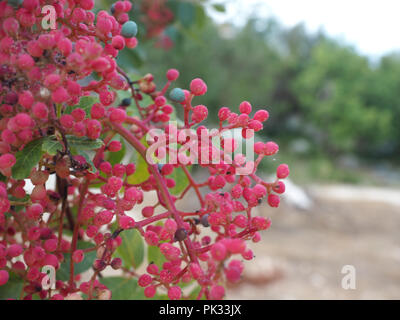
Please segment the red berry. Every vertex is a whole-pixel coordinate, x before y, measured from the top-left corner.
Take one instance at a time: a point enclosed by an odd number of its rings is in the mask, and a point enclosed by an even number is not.
[[[169,69],[167,72],[166,76],[169,81],[175,81],[179,76],[179,71],[175,69]]]
[[[202,105],[198,105],[193,108],[193,112],[192,119],[194,122],[198,123],[206,119],[208,115],[208,110],[206,106]]]
[[[279,146],[274,142],[266,142],[268,143],[264,144],[264,148],[263,149],[264,155],[269,156],[276,154],[279,150]]]
[[[216,242],[212,247],[210,251],[213,258],[218,261],[221,261],[225,259],[227,252],[225,245],[219,242]]]
[[[276,172],[277,172],[277,176],[279,179],[283,179],[287,177],[288,177],[290,170],[289,172],[289,168],[287,164],[282,164],[280,165],[279,165]]]
[[[227,120],[231,112],[230,111],[227,107],[223,107],[219,110],[218,115],[220,121],[224,121]]]
[[[177,286],[175,286],[170,288],[169,287],[168,293],[168,297],[172,300],[179,300],[181,297],[182,291],[181,293],[181,288]]]
[[[94,119],[93,119],[86,121],[86,128],[87,136],[91,139],[95,139],[99,138],[101,133],[102,127],[100,122]]]
[[[109,151],[113,152],[117,152],[121,150],[122,146],[121,142],[119,141],[114,140],[110,142],[107,148],[108,148]]]
[[[150,206],[147,206],[142,209],[142,214],[143,216],[149,218],[147,217],[151,217],[154,213],[154,207]]]
[[[8,282],[9,278],[9,273],[5,270],[0,270],[0,286],[4,285]]]
[[[14,245],[10,245],[7,250],[7,254],[8,256],[13,258],[18,256],[22,254],[23,250],[22,246],[18,244],[12,244]]]
[[[272,194],[271,193],[268,197],[268,204],[272,207],[278,207],[280,203],[280,197],[276,195]]]
[[[39,103],[35,103],[32,108],[33,114],[36,118],[41,119],[46,119],[48,116],[48,108],[44,103],[38,102]]]
[[[197,96],[204,95],[207,91],[207,86],[202,79],[198,78],[195,79],[190,82],[190,87],[191,93]]]
[[[261,122],[265,122],[267,119],[268,121],[269,115],[268,111],[264,110],[260,110],[258,111],[257,111],[254,115],[253,119]]]
[[[14,155],[12,154],[5,154],[0,156],[0,169],[5,169],[10,168],[16,163],[16,159]]]
[[[154,286],[149,286],[147,287],[146,287],[144,291],[144,295],[148,298],[153,298],[156,293],[156,287]]]
[[[134,227],[135,226],[135,222],[133,218],[128,216],[122,216],[121,218],[120,216],[119,224],[121,228],[126,229],[130,229]]]
[[[118,108],[113,110],[112,111],[109,118],[111,122],[119,124],[124,122],[126,118],[126,111],[122,109]]]
[[[60,122],[63,127],[68,128],[72,128],[74,124],[74,119],[71,115],[67,114],[60,116]]]
[[[152,280],[152,277],[151,276],[147,274],[144,274],[139,277],[138,282],[139,286],[144,287],[146,287],[151,284]]]
[[[223,298],[225,294],[225,290],[223,286],[219,285],[212,285],[210,289],[210,299],[213,300],[219,300],[223,299]]]
[[[252,106],[251,105],[248,101],[245,101],[241,103],[239,107],[239,111],[242,113],[246,114],[250,114],[252,110]]]
[[[280,181],[279,180],[277,184],[273,186],[273,191],[279,194],[280,194],[284,193],[286,188],[284,182]]]
[[[81,250],[78,250],[74,251],[72,255],[72,259],[75,263],[79,263],[83,261],[84,257],[84,252]]]

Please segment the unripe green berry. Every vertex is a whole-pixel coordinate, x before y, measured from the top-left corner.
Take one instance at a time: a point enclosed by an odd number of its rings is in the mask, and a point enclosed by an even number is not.
[[[124,23],[121,30],[121,35],[126,38],[131,38],[136,36],[138,30],[137,25],[134,21],[128,21]]]
[[[169,96],[172,101],[179,102],[183,102],[185,99],[185,95],[184,91],[180,88],[175,88],[170,92]]]

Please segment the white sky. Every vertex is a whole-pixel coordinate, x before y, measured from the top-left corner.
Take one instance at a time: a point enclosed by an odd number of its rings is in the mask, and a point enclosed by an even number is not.
[[[232,21],[241,26],[248,16],[255,13],[263,18],[272,14],[286,26],[293,26],[300,22],[305,22],[307,29],[311,31],[315,31],[321,28],[328,34],[337,38],[342,39],[347,43],[355,46],[359,52],[374,57],[378,57],[386,53],[400,50],[400,0],[224,0],[215,0],[214,3],[226,3],[227,13],[212,14],[218,22]]]

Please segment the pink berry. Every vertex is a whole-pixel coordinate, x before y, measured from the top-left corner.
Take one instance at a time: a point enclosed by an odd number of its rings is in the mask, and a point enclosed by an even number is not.
[[[147,217],[151,217],[154,213],[154,207],[150,206],[147,206],[142,209],[142,214],[143,216],[149,218]]]
[[[223,299],[223,298],[225,294],[225,290],[223,286],[219,285],[213,285],[210,289],[210,299],[213,300],[219,300]]]
[[[220,121],[224,121],[227,120],[231,112],[230,112],[229,108],[225,107],[223,107],[219,110],[218,115]]]
[[[22,69],[28,69],[28,70],[32,68],[33,67],[35,63],[33,59],[30,55],[26,54],[25,54],[18,56],[18,60],[17,63],[19,68]]]
[[[176,224],[175,220],[171,219],[167,219],[164,225],[165,230],[166,229],[168,233],[173,234],[176,232],[177,228],[177,222]]]
[[[74,124],[74,119],[71,115],[67,114],[60,116],[60,122],[63,127],[68,128],[72,128]]]
[[[264,150],[264,155],[269,156],[276,154],[279,150],[279,146],[274,142],[268,142],[264,145],[263,152]]]
[[[144,289],[144,295],[148,298],[153,298],[156,293],[156,287],[154,286],[149,286]]]
[[[252,110],[252,106],[251,105],[248,101],[245,101],[241,103],[239,107],[239,111],[242,113],[246,114],[250,114]]]
[[[48,116],[48,108],[44,103],[38,102],[39,103],[35,103],[32,108],[33,114],[36,118],[41,119],[46,119]]]
[[[5,169],[10,168],[16,163],[16,159],[14,155],[12,154],[7,154],[9,153],[0,156],[0,169]]]
[[[32,121],[31,117],[28,114],[24,113],[20,113],[14,117],[15,121],[15,122],[17,126],[21,129],[27,128],[31,126]]]
[[[117,108],[117,109],[112,110],[112,111],[109,117],[111,122],[118,124],[122,123],[125,121],[126,117],[126,111],[122,109]]]
[[[168,291],[168,297],[172,300],[179,300],[181,297],[182,291],[181,293],[181,288],[177,286],[173,286],[175,287],[170,287]]]
[[[91,139],[96,139],[100,137],[101,132],[102,128],[101,123],[97,120],[93,119],[86,121],[86,128],[87,136]]]
[[[269,227],[270,223],[270,220],[264,217],[256,216],[257,217],[253,217],[251,221],[252,225],[258,229],[259,230],[265,230]]]
[[[124,229],[130,229],[134,227],[135,226],[135,222],[133,218],[128,216],[122,216],[121,218],[120,216],[119,225]]]
[[[71,112],[71,116],[73,117],[76,122],[79,122],[84,120],[86,116],[86,112],[81,108],[76,108]]]
[[[144,274],[139,277],[138,282],[139,286],[144,287],[146,287],[151,284],[152,280],[152,277],[151,276],[147,274]]]
[[[53,91],[52,96],[52,100],[56,103],[61,103],[65,102],[69,99],[69,95],[67,91],[62,87],[60,87]]]
[[[225,259],[227,252],[225,245],[219,242],[216,242],[212,247],[210,251],[213,258],[218,261],[221,261]]]
[[[0,286],[4,285],[8,282],[9,278],[9,273],[5,270],[0,270]]]
[[[122,146],[121,142],[116,140],[114,140],[110,142],[107,148],[108,148],[109,151],[113,152],[117,152],[121,150]]]
[[[279,179],[283,179],[287,177],[288,177],[290,170],[289,172],[289,168],[287,164],[282,164],[280,165],[279,165],[276,172],[277,172],[277,176]]]
[[[197,96],[204,95],[207,91],[207,86],[202,79],[198,78],[195,79],[190,82],[190,90],[193,94]]]
[[[232,239],[227,243],[227,247],[230,252],[234,254],[239,253],[243,253],[246,248],[246,244],[245,244],[244,240],[237,238],[233,239]]]
[[[278,207],[280,203],[280,197],[276,195],[272,194],[271,193],[268,197],[268,204],[272,207]]]
[[[44,242],[43,246],[46,251],[51,252],[55,251],[57,248],[57,240],[55,239],[49,239]]]
[[[122,50],[125,46],[125,41],[123,37],[118,35],[112,38],[112,45],[115,49],[120,50]]]
[[[16,257],[22,254],[23,250],[22,246],[18,244],[12,244],[14,245],[10,245],[7,250],[7,255],[10,257]]]
[[[166,76],[169,81],[175,81],[179,76],[179,71],[175,69],[169,69],[167,72]]]
[[[74,251],[72,255],[72,259],[75,263],[79,263],[83,261],[84,257],[84,253],[83,250],[78,250]]]
[[[279,180],[277,184],[273,186],[273,191],[279,194],[281,194],[285,192],[286,187],[284,183],[285,182],[280,181]]]
[[[156,275],[159,273],[159,269],[157,265],[154,263],[150,263],[152,264],[149,264],[147,268],[146,269],[146,270],[149,274]]]
[[[244,215],[239,215],[234,218],[234,224],[241,228],[245,228],[247,226],[248,220]]]
[[[31,92],[29,91],[23,91],[23,92],[19,94],[18,101],[18,103],[22,105],[25,109],[30,109],[34,101],[34,98]]]
[[[198,105],[193,108],[192,120],[197,123],[198,123],[206,119],[208,115],[208,110],[206,106],[202,105]]]
[[[267,119],[268,121],[269,115],[268,111],[264,110],[261,110],[257,111],[254,115],[253,119],[256,120],[257,120],[261,122],[265,122]]]

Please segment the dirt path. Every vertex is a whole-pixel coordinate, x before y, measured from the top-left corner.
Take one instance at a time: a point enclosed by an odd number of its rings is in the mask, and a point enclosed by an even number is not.
[[[253,248],[256,255],[255,261],[247,262],[246,272],[241,285],[229,289],[227,298],[236,299],[400,299],[400,208],[397,204],[400,200],[399,191],[395,190],[390,195],[392,201],[385,201],[385,192],[375,193],[356,193],[358,197],[339,196],[340,192],[332,192],[331,198],[327,190],[319,189],[319,192],[314,192],[314,205],[311,211],[299,211],[283,203],[280,209],[275,210],[265,207],[259,210],[272,218],[272,228],[264,232],[262,243],[254,244]],[[341,285],[343,275],[341,271],[344,265],[353,265],[356,269],[356,290],[344,290]]]

